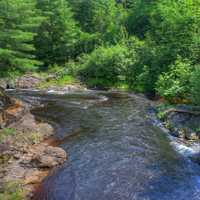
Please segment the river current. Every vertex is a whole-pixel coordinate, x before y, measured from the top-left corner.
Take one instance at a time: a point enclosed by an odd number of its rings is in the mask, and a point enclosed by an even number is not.
[[[40,106],[35,108],[32,112],[38,119],[47,121],[55,127],[56,136],[63,140],[61,147],[67,151],[69,158],[67,162],[61,167],[53,172],[52,175],[45,179],[40,188],[35,195],[34,200],[200,200],[200,167],[177,149],[177,145],[172,145],[172,141],[169,136],[160,129],[152,124],[146,116],[150,103],[146,98],[132,94],[113,92],[94,92],[96,91],[68,94],[57,94],[52,91],[48,93],[44,93],[36,91],[14,91],[14,95],[30,103],[37,102]]]

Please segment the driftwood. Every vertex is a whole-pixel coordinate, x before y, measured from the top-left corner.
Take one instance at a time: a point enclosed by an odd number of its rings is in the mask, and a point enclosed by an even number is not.
[[[167,115],[168,115],[173,112],[182,113],[184,113],[198,116],[199,114],[200,116],[200,111],[189,110],[185,109],[176,108],[173,108],[169,109],[164,112],[166,116]]]

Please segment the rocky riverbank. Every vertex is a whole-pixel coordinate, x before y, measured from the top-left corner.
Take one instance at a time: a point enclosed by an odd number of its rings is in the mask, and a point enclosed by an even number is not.
[[[0,123],[1,127],[0,132],[0,198],[11,199],[11,196],[19,194],[21,199],[29,199],[34,187],[39,183],[48,175],[49,171],[62,164],[67,158],[66,152],[60,148],[55,146],[54,137],[53,138],[54,131],[53,127],[47,123],[37,122],[33,115],[31,113],[28,105],[20,101],[7,96],[3,89],[1,87],[0,100]],[[23,191],[18,194],[19,190]]]
[[[60,85],[59,82],[60,78],[61,80],[63,78],[59,76],[61,75],[53,74],[40,74],[28,73],[20,77],[17,77],[13,79],[8,78],[4,78],[0,79],[0,86],[5,89],[36,89],[43,90],[47,91],[47,90],[51,91],[54,90],[67,93],[67,92],[71,92],[80,91],[86,90],[85,86],[84,86],[78,81],[76,81],[68,83],[65,84],[65,82]]]
[[[157,108],[156,112],[157,116],[162,122],[164,126],[168,129],[173,136],[191,141],[198,141],[200,138],[200,107],[187,105],[159,105]]]
[[[191,160],[198,164],[200,164],[200,107],[188,105],[173,105],[158,104],[158,105],[153,107],[149,111],[149,116],[151,123],[160,128],[163,132],[167,133],[170,137],[171,143],[177,150],[178,151]]]

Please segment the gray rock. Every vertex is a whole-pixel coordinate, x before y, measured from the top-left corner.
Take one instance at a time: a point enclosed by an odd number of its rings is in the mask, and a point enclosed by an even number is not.
[[[16,88],[29,89],[37,87],[39,84],[43,79],[39,77],[29,74],[27,74],[17,79],[16,84]]]
[[[189,140],[198,140],[199,138],[198,134],[195,132],[189,129],[186,129],[185,132],[185,138]]]

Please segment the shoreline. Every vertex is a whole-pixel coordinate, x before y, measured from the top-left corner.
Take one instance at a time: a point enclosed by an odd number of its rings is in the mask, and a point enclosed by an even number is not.
[[[44,179],[48,177],[50,174],[52,172],[61,166],[67,159],[67,155],[65,151],[65,153],[66,157],[64,156],[62,158],[63,160],[57,164],[53,166],[49,167],[38,167],[34,164],[35,165],[29,165],[29,163],[24,163],[23,162],[23,166],[24,174],[26,174],[23,178],[18,176],[18,180],[20,180],[24,178],[25,183],[20,183],[21,187],[25,188],[25,199],[30,199],[34,196],[32,195],[39,190],[42,183]],[[16,158],[14,158],[16,165],[20,165],[19,159],[20,159],[19,157],[26,157],[21,159],[26,161],[27,155],[29,158],[30,154],[33,156],[35,150],[37,153],[37,149],[42,149],[50,147],[55,148],[59,151],[61,151],[61,154],[64,155],[63,150],[59,147],[58,146],[72,137],[72,138],[78,136],[81,130],[74,130],[72,134],[70,134],[66,137],[64,139],[60,140],[55,136],[55,132],[50,124],[46,123],[42,123],[37,121],[33,118],[32,119],[34,124],[34,128],[36,129],[42,124],[47,127],[51,129],[47,135],[43,135],[42,133],[38,133],[41,137],[39,141],[36,141],[34,145],[33,143],[25,152],[20,152],[20,156],[18,154]],[[164,124],[166,122],[162,122],[156,115],[155,109],[156,105],[153,105],[154,109],[154,117],[150,116],[150,120],[154,120],[153,125],[160,128],[161,129],[166,133],[170,135],[170,136],[173,135],[168,128],[166,128]],[[63,92],[68,93],[69,91],[63,90],[63,88],[60,89],[62,90],[54,90],[54,92],[58,93]],[[23,119],[19,124],[17,124],[18,127],[22,125],[22,127],[20,127],[20,132],[24,127]],[[184,153],[191,150],[189,150],[183,148],[178,150],[182,151],[185,151],[182,153]],[[11,167],[6,166],[12,170],[13,163],[12,162],[7,164]],[[34,89],[27,89],[30,90],[42,91],[36,88]],[[29,110],[27,114],[29,119],[30,115],[31,117]],[[182,141],[188,143],[187,139]],[[12,157],[15,157],[15,154],[13,153]],[[26,117],[25,118],[25,120],[29,120]],[[28,161],[29,162],[30,162],[30,157]],[[40,153],[42,152],[38,151],[40,155]],[[21,134],[24,135],[25,133]],[[25,165],[28,164],[27,166]]]
[[[8,106],[3,112],[5,124],[9,121],[9,125],[5,125],[4,127],[0,129],[0,134],[1,138],[0,143],[0,175],[1,179],[0,184],[0,196],[10,199],[10,196],[15,195],[22,199],[31,199],[35,186],[41,183],[45,177],[47,177],[50,171],[62,165],[66,161],[68,157],[66,152],[62,148],[58,147],[60,141],[56,137],[54,128],[48,123],[40,122],[36,120],[34,116],[30,112],[29,105],[15,100],[13,105]]]

